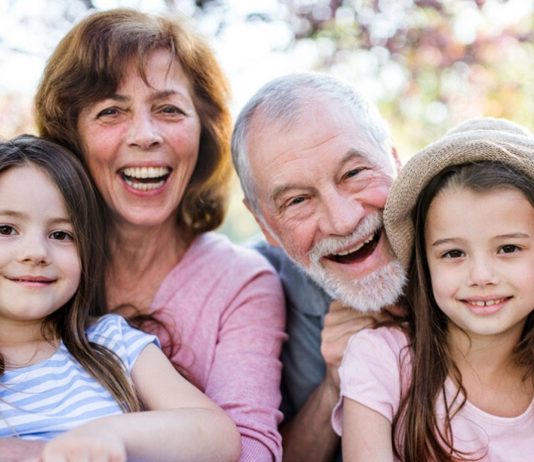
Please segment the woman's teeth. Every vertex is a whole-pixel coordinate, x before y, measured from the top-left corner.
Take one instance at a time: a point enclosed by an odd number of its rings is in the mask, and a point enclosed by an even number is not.
[[[170,169],[165,167],[136,167],[132,168],[126,168],[123,170],[123,174],[129,177],[142,179],[149,178],[157,178],[161,177],[170,173]]]
[[[122,177],[128,185],[134,189],[142,191],[154,190],[162,187],[170,173],[170,169],[166,167],[132,167],[126,168],[122,171]]]

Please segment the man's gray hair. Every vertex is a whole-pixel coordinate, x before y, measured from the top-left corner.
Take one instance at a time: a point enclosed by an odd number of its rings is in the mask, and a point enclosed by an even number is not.
[[[289,131],[293,124],[306,109],[306,104],[312,101],[316,101],[323,96],[332,101],[336,101],[353,111],[355,117],[370,137],[387,156],[391,151],[391,140],[387,124],[378,112],[375,106],[371,104],[353,87],[333,77],[323,73],[308,72],[291,74],[274,79],[262,87],[248,102],[241,111],[236,121],[232,137],[232,152],[233,162],[241,183],[244,195],[255,213],[261,218],[254,186],[247,149],[247,141],[252,120],[256,114],[262,115],[260,121],[263,126],[275,122]]]

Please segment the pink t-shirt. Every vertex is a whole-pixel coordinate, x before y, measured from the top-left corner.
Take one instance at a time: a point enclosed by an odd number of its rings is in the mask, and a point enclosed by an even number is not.
[[[398,409],[401,391],[401,372],[404,390],[408,380],[411,366],[406,348],[407,338],[403,332],[395,328],[382,327],[377,329],[367,329],[356,334],[350,339],[339,370],[341,383],[340,398],[332,414],[332,426],[340,436],[342,432],[342,398],[347,397],[370,408],[381,414],[391,422]],[[510,418],[491,415],[479,409],[468,401],[452,421],[452,427],[455,449],[472,453],[476,456],[483,456],[481,461],[502,462],[514,462],[534,460],[534,400],[522,415]],[[452,381],[447,380],[445,388],[449,402],[455,396],[455,387]],[[436,405],[436,415],[445,416],[443,401],[439,399]],[[400,366],[402,360],[404,366],[403,371]]]
[[[226,237],[215,233],[206,233],[197,237],[179,263],[168,275],[159,289],[152,304],[152,312],[158,310],[158,317],[174,329],[181,346],[171,360],[187,370],[193,382],[231,416],[240,431],[242,439],[242,452],[240,461],[260,462],[281,460],[281,438],[276,428],[282,417],[279,408],[281,398],[280,391],[281,363],[279,359],[282,344],[285,338],[285,305],[283,291],[276,272],[263,256],[252,250],[232,244]]]

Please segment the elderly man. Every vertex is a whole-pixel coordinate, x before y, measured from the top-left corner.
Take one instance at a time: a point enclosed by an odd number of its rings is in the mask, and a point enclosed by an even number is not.
[[[369,324],[382,308],[394,303],[402,289],[404,278],[400,265],[393,258],[382,227],[382,212],[390,186],[398,168],[398,160],[391,144],[386,125],[373,106],[351,87],[327,75],[310,73],[290,75],[276,79],[260,89],[242,109],[235,126],[232,143],[232,154],[245,196],[245,203],[256,219],[271,247],[265,245],[260,248],[278,270],[284,284],[288,301],[288,338],[283,355],[284,370],[282,383],[284,420],[280,429],[284,437],[284,461],[333,461],[339,453],[339,443],[330,426],[330,415],[339,393],[338,367],[347,341],[351,335]]]

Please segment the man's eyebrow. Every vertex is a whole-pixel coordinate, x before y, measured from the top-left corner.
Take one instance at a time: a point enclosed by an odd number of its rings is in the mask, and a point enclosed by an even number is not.
[[[346,153],[341,160],[340,164],[342,164],[346,162],[355,158],[358,158],[363,160],[367,160],[369,159],[369,155],[354,148],[350,148]]]
[[[311,189],[310,187],[306,187],[302,186],[297,183],[291,183],[275,187],[271,195],[272,202],[276,202],[278,198],[288,191],[294,189]],[[350,148],[341,159],[339,162],[339,166],[342,166],[346,163],[352,160],[356,159],[360,159],[363,161],[369,161],[369,156],[365,153],[361,152],[354,148]]]

